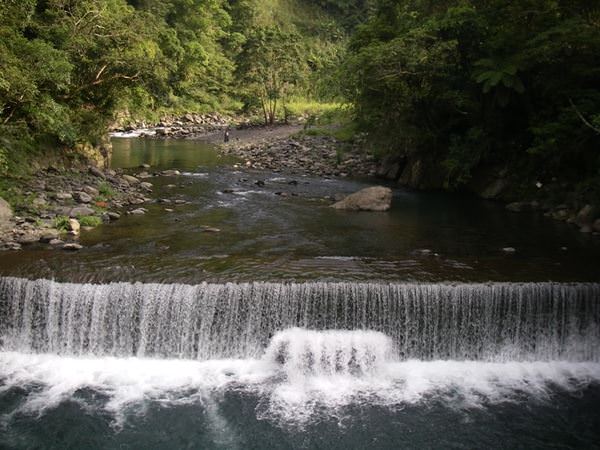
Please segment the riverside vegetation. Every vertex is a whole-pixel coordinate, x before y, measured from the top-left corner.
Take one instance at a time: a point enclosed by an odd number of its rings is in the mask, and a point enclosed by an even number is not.
[[[70,218],[96,225],[132,202],[147,201],[150,187],[109,170],[111,148],[107,130],[159,126],[156,138],[192,137],[234,126],[282,122],[305,123],[297,136],[244,145],[229,144],[223,151],[243,157],[252,167],[275,168],[286,166],[323,175],[377,175],[417,189],[468,190],[486,198],[505,200],[513,211],[540,209],[553,218],[574,222],[585,232],[600,232],[600,9],[596,2],[536,0],[509,3],[502,1],[349,0],[0,0],[0,198],[0,220],[5,230],[4,247],[12,249],[37,237],[49,242]],[[72,214],[78,204],[91,205],[92,215]],[[110,190],[115,198],[99,193],[102,187]],[[90,175],[89,166],[99,167],[97,175]]]

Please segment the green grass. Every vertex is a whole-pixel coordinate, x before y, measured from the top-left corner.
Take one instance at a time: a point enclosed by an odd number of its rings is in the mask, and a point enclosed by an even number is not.
[[[105,182],[100,183],[100,184],[98,188],[99,192],[102,196],[104,199],[108,199],[112,198],[115,194],[115,192],[112,188],[109,183]]]
[[[57,216],[54,220],[53,224],[56,229],[62,232],[65,232],[69,230],[69,217],[65,216]]]
[[[102,220],[99,217],[95,216],[85,216],[79,218],[80,225],[83,227],[96,227],[102,224]]]

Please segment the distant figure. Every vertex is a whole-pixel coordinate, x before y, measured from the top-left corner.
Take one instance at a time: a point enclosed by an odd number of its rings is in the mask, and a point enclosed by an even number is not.
[[[229,128],[226,128],[225,132],[224,133],[224,142],[227,143],[228,143],[230,139],[230,135]]]

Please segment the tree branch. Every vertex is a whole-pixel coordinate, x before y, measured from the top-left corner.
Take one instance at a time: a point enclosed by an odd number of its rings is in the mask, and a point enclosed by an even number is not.
[[[578,109],[570,97],[569,101],[573,109],[577,115],[584,124],[595,132],[599,134],[600,134],[600,129],[591,124],[582,114]]]

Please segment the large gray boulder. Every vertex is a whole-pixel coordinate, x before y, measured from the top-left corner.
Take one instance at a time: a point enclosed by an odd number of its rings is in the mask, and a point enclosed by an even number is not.
[[[0,197],[0,229],[2,229],[10,227],[10,221],[13,216],[13,212],[11,206],[4,199]]]
[[[368,187],[348,196],[342,200],[332,205],[332,208],[341,210],[364,211],[387,211],[391,208],[392,194],[392,189],[380,186]]]

